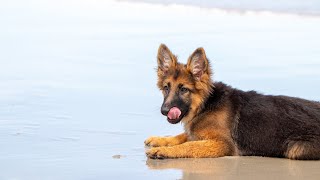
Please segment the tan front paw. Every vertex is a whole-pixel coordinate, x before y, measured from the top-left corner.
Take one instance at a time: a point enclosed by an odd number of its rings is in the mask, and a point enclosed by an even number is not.
[[[166,147],[155,147],[157,148],[152,148],[146,151],[147,158],[148,157],[152,159],[160,159],[171,158],[175,158],[175,156],[173,152],[172,152],[170,148]]]
[[[161,137],[151,136],[153,137],[149,137],[146,141],[145,139],[145,143],[144,141],[145,145],[153,147],[169,146],[175,145],[172,140],[170,142],[170,137]]]

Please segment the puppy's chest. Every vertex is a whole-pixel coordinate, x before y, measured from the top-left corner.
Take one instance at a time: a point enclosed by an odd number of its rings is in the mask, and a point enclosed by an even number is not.
[[[204,114],[196,119],[193,119],[190,124],[186,124],[184,127],[186,133],[189,141],[205,140],[209,139],[213,139],[217,137],[222,135],[225,136],[230,136],[230,126],[228,112],[229,111],[221,110],[217,112],[212,112]]]
[[[215,128],[212,128],[215,126],[203,127],[200,123],[189,126],[185,126],[185,132],[187,135],[189,141],[196,141],[200,140],[211,139],[211,135],[214,134]]]
[[[199,137],[197,136],[198,135],[193,132],[193,131],[187,130],[185,131],[187,135],[188,141],[195,141],[199,140]]]
[[[197,125],[193,124],[186,124],[185,123],[184,128],[186,135],[187,133],[188,141],[195,141],[199,140],[199,136],[197,132],[197,128],[196,130],[195,127]]]
[[[210,128],[204,128],[202,129],[186,129],[185,132],[187,135],[189,141],[195,141],[204,140],[213,139],[215,138],[217,133],[219,130],[220,129]]]

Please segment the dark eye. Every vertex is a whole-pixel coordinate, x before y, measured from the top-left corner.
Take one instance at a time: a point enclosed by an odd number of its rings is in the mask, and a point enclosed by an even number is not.
[[[169,87],[168,86],[164,86],[163,89],[166,94],[170,93],[169,92]]]
[[[180,90],[181,93],[185,93],[189,91],[190,90],[184,87],[181,87]]]

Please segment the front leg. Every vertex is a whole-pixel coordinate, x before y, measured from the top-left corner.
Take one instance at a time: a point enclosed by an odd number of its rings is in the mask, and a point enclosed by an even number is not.
[[[145,142],[144,141],[145,145],[155,147],[168,146],[172,146],[181,144],[186,142],[187,140],[187,135],[184,133],[183,133],[176,136],[170,137],[158,137],[152,136],[154,137],[149,137]]]
[[[174,158],[210,158],[226,156],[235,155],[235,149],[232,143],[226,140],[223,140],[214,139],[210,140],[192,141],[191,141],[178,145],[170,147],[162,147],[152,148],[147,151],[146,154],[149,158],[155,159]]]

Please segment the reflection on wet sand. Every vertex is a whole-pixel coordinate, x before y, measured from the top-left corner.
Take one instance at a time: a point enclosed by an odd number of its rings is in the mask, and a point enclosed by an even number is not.
[[[254,157],[222,157],[224,158],[206,159],[177,159],[155,160],[149,159],[145,162],[149,168],[153,170],[173,169],[182,170],[183,175],[180,179],[206,179],[210,178],[245,179],[257,179],[255,178],[264,179],[284,179],[288,178],[292,179],[313,178],[319,177],[320,172],[316,170],[320,168],[320,161],[297,161],[285,159]]]

